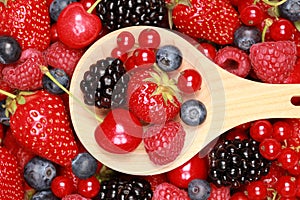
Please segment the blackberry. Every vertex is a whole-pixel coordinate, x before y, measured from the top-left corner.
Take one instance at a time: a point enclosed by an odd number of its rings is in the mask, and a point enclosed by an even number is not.
[[[215,146],[209,155],[209,162],[210,166],[209,175],[209,179],[217,186],[229,186],[232,188],[238,188],[243,184],[249,182],[255,181],[259,179],[268,173],[270,165],[270,161],[262,157],[262,156],[259,152],[259,143],[251,139],[239,140],[225,140]]]
[[[131,200],[135,199],[142,200],[151,200],[153,195],[153,191],[152,191],[150,183],[147,180],[138,178],[134,178],[129,180],[117,178],[113,178],[113,179],[101,182],[100,196],[99,200]]]
[[[100,18],[106,27],[110,30],[114,30],[130,26],[143,25],[162,26],[167,15],[167,8],[164,0],[102,0],[97,6],[97,12]]]
[[[111,108],[112,104],[115,107],[119,107],[125,104],[126,94],[129,77],[126,73],[123,62],[119,59],[117,59],[110,57],[105,58],[107,59],[102,59],[91,65],[89,71],[85,71],[83,79],[80,84],[80,88],[84,95],[84,102],[88,105],[94,105],[99,108]]]

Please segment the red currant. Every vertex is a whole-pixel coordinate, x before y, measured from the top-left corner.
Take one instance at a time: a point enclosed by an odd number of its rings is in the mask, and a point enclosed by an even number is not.
[[[249,200],[247,196],[242,192],[238,192],[234,193],[231,197],[230,200]]]
[[[247,184],[247,188],[248,198],[252,200],[261,200],[266,198],[267,196],[267,188],[265,184],[261,181],[253,181],[255,182],[250,182],[248,186]]]
[[[148,29],[144,29],[144,30],[140,32],[138,39],[139,46],[144,48],[148,48],[157,49],[160,44],[161,39],[159,34],[156,30],[149,28]]]
[[[281,148],[281,143],[280,143],[275,139],[271,138],[267,138],[262,141],[259,146],[259,150],[262,156],[265,158],[269,160],[275,160],[280,154],[282,149]]]
[[[196,48],[201,52],[207,57],[211,59],[212,60],[214,60],[215,57],[217,52],[216,48],[211,44],[209,43],[200,43],[200,45]]]
[[[288,169],[288,172],[292,175],[296,176],[300,176],[300,162],[299,162],[293,167]]]
[[[96,196],[99,193],[100,189],[100,183],[98,179],[94,176],[91,177],[87,179],[80,179],[78,183],[78,193],[83,196],[87,198],[92,198]]]
[[[180,73],[180,74],[178,78],[178,85],[177,83],[178,89],[179,89],[183,92],[188,93],[188,94],[193,93],[201,89],[202,79],[202,78],[198,71],[193,69],[187,69]]]
[[[245,130],[239,128],[235,128],[231,130],[229,130],[226,134],[226,139],[231,140],[237,139],[242,140],[250,138],[248,136],[248,135]]]
[[[156,61],[156,57],[154,51],[148,48],[138,48],[133,52],[133,56],[135,60],[135,63],[138,67],[147,68],[151,67],[155,62]]]
[[[54,23],[51,25],[50,32],[51,43],[53,43],[59,40],[57,31],[57,27],[56,23]]]
[[[282,142],[287,139],[291,137],[292,133],[292,131],[290,125],[286,122],[282,121],[278,121],[273,124],[273,135],[272,133],[273,139],[274,137],[277,141]]]
[[[250,136],[255,140],[259,142],[261,142],[265,139],[270,138],[272,135],[273,128],[271,123],[267,120],[258,120],[254,122],[250,128]]]
[[[286,40],[290,40],[292,37],[295,30],[295,28],[294,26],[289,20],[281,18],[282,19],[275,20],[271,26],[270,27],[270,35],[273,40],[277,41]]]
[[[240,17],[240,18],[243,23],[248,26],[256,26],[260,24],[263,20],[264,18],[264,13],[262,9],[258,6],[254,4],[244,5],[242,3],[240,7],[239,5]]]
[[[111,56],[114,58],[118,58],[124,62],[127,60],[128,54],[125,52],[121,50],[117,47],[113,49],[111,53]]]
[[[297,152],[289,148],[283,148],[281,152],[277,159],[278,159],[278,161],[282,167],[284,169],[288,169],[292,168],[296,165],[297,165],[299,161],[299,156],[298,158]]]
[[[207,157],[201,158],[200,158],[198,154],[192,158],[188,161],[182,165],[168,172],[167,173],[168,180],[173,184],[178,187],[187,189],[188,187],[188,183],[192,180],[197,178],[202,179],[206,179],[208,175],[208,162]]]
[[[279,177],[279,179],[276,185],[276,189],[279,195],[283,197],[295,197],[297,192],[296,178],[291,176],[281,176],[283,177]]]
[[[124,64],[125,68],[127,72],[131,70],[136,68],[138,66],[135,64],[135,60],[134,56],[129,56],[131,57],[128,57]]]
[[[300,177],[299,175],[296,181],[297,190],[296,191],[296,196],[299,197],[300,197]]]
[[[67,195],[72,194],[75,190],[72,179],[69,178],[64,176],[57,176],[52,180],[51,185],[51,189],[54,195],[60,198],[62,198]]]
[[[135,43],[135,39],[133,35],[133,34],[128,31],[122,31],[117,37],[117,44],[120,50],[121,50],[125,52],[129,50],[133,47]]]
[[[274,188],[279,178],[280,177],[284,175],[285,175],[286,172],[280,167],[276,161],[275,161],[273,162],[272,162],[267,175],[263,176],[261,180],[266,184],[268,188]]]

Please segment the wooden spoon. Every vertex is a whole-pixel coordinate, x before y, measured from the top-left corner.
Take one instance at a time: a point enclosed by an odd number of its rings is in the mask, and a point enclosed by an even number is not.
[[[155,27],[143,26],[136,26],[115,31],[103,37],[93,44],[85,53],[79,62],[73,75],[70,90],[72,94],[83,101],[80,85],[84,72],[88,70],[90,65],[101,59],[108,57],[111,51],[116,45],[116,37],[122,31],[129,31],[135,35],[136,39],[140,32],[148,27],[156,30],[160,33],[161,39],[161,45],[170,44],[177,46],[183,53],[184,62],[180,70],[193,67],[199,70],[203,78],[203,85],[201,90],[190,97],[184,98],[197,98],[205,104],[208,112],[205,122],[199,126],[195,127],[184,125],[187,134],[184,147],[178,158],[173,162],[167,165],[162,166],[154,165],[149,159],[142,144],[133,152],[126,154],[113,154],[106,151],[99,147],[94,138],[94,131],[99,122],[78,104],[73,98],[70,98],[70,109],[72,121],[77,135],[79,139],[85,147],[94,157],[107,166],[115,170],[129,174],[142,175],[149,175],[161,173],[169,171],[183,164],[203,149],[212,141],[226,131],[240,124],[258,119],[277,118],[300,118],[300,107],[294,106],[291,102],[291,98],[295,96],[300,96],[300,85],[296,84],[265,84],[244,79],[236,76],[222,69],[207,58],[198,50],[188,42],[177,34],[169,30]],[[91,110],[102,118],[106,113],[102,111],[90,106]]]

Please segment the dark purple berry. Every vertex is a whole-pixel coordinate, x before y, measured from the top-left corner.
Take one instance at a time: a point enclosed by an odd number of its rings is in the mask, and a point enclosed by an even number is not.
[[[241,26],[235,31],[234,36],[234,43],[238,48],[243,50],[245,51],[249,51],[249,50],[252,45],[257,43],[261,41],[261,32],[258,28],[250,26]]]
[[[0,63],[3,64],[9,64],[15,62],[20,58],[22,51],[20,46],[18,42],[12,37],[2,35],[4,36],[0,36]]]

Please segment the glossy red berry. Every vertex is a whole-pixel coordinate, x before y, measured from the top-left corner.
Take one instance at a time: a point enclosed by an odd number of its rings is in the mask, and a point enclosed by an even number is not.
[[[295,197],[297,193],[297,191],[296,178],[291,176],[281,176],[283,177],[279,177],[279,179],[276,185],[276,189],[279,195],[283,197]]]
[[[229,130],[226,134],[226,139],[229,140],[233,140],[237,139],[240,140],[248,139],[249,138],[248,135],[245,130],[239,128],[235,128],[231,130]]]
[[[128,56],[128,54],[117,47],[113,49],[112,48],[111,55],[113,58],[118,58],[123,62],[125,62],[127,60]]]
[[[300,197],[300,176],[298,176],[296,182],[297,189],[296,190],[296,196],[299,197]]]
[[[267,196],[267,188],[265,184],[261,181],[260,180],[258,181],[250,182],[247,186],[247,188],[248,198],[252,200],[261,200],[266,198]]]
[[[271,123],[267,120],[258,120],[254,122],[250,128],[250,136],[255,140],[259,142],[261,142],[265,139],[270,138],[272,135],[273,128]]]
[[[262,9],[258,6],[254,4],[251,4],[247,5],[243,5],[239,6],[240,16],[240,18],[243,23],[244,24],[248,26],[256,26],[260,24],[263,21],[264,17],[264,13]]]
[[[156,30],[149,28],[141,31],[138,37],[138,42],[140,47],[146,48],[157,49],[159,47],[161,40],[159,33]]]
[[[54,195],[60,198],[62,198],[67,195],[72,194],[75,190],[72,179],[65,176],[56,176],[52,181],[51,185],[51,189]]]
[[[288,169],[288,171],[291,175],[296,176],[300,176],[300,162],[299,162],[293,167]]]
[[[276,41],[289,40],[291,39],[295,30],[295,28],[293,24],[288,20],[283,18],[273,21],[273,23],[270,27],[270,35],[272,39]]]
[[[235,193],[231,196],[230,200],[249,200],[249,199],[245,193],[241,192],[237,192]]]
[[[133,53],[132,57],[133,55],[135,62],[135,63],[138,67],[147,68],[151,67],[155,62],[156,61],[156,57],[154,51],[148,48],[137,48]]]
[[[167,175],[169,182],[178,187],[187,189],[190,181],[197,178],[200,179],[206,179],[208,175],[208,161],[207,157],[201,158],[200,158],[198,154],[192,158],[188,161],[182,165],[168,172],[167,171]]]
[[[292,168],[299,163],[299,159],[298,155],[296,151],[291,149],[292,148],[285,148],[283,149],[282,149],[280,154],[277,159],[283,169],[288,169]]]
[[[277,141],[278,140],[271,138],[267,138],[269,139],[265,139],[260,143],[259,148],[259,150],[262,156],[267,159],[270,160],[275,160],[280,154],[282,149],[281,148],[281,143]]]
[[[50,31],[50,35],[51,43],[57,42],[59,39],[57,31],[57,27],[56,23],[53,23],[51,26]]]
[[[137,68],[137,65],[135,64],[135,60],[134,56],[129,56],[125,62],[124,65],[127,72],[136,68]]]
[[[135,43],[135,38],[131,32],[127,31],[122,31],[117,37],[117,44],[120,50],[125,51],[123,52],[129,51],[132,47],[133,49],[133,47]]]
[[[291,137],[292,133],[292,130],[290,125],[286,122],[282,121],[278,121],[273,124],[273,132],[272,137],[276,139],[277,141],[282,142],[285,140],[286,140]]]
[[[179,76],[178,79],[178,84],[177,82],[178,89],[185,93],[191,94],[196,92],[201,89],[202,79],[202,77],[198,71],[193,69],[187,69],[183,71],[182,71]]]
[[[92,198],[96,196],[99,192],[100,190],[100,183],[98,179],[94,176],[91,177],[87,179],[80,179],[78,183],[78,189],[77,189],[79,194],[87,198]]]
[[[80,0],[79,2],[82,4],[85,9],[86,10],[87,10],[97,1],[95,0]],[[95,8],[92,12],[92,13],[97,15],[96,9]]]
[[[209,43],[200,43],[200,44],[197,48],[200,52],[204,54],[204,55],[212,60],[214,60],[215,57],[217,52],[216,48],[211,44]]]

